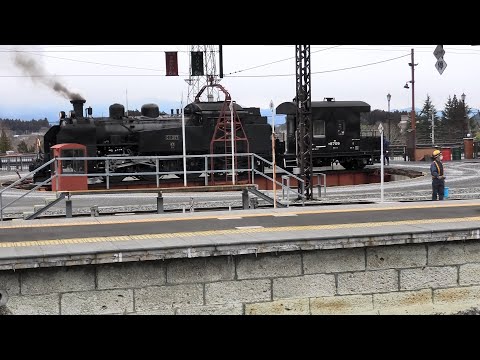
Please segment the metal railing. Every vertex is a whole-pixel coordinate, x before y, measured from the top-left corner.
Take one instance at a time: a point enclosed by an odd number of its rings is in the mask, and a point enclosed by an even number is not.
[[[28,173],[0,191],[0,221],[3,221],[3,213],[6,208],[15,203],[19,200],[23,198],[32,192],[45,185],[50,184],[55,175],[52,176],[48,179],[38,184],[27,192],[21,195],[6,205],[3,205],[3,193],[21,183],[26,179],[33,175],[35,173],[39,171],[53,163],[56,159],[52,159],[38,168]]]
[[[282,173],[287,175],[282,175],[282,182],[280,183],[275,179],[260,171],[252,168],[252,183],[256,182],[255,181],[254,175],[257,174],[280,186],[282,190],[282,200],[285,200],[285,191],[287,194],[287,208],[289,205],[289,197],[291,192],[296,196],[301,198],[303,205],[306,198],[304,194],[304,189],[305,187],[303,179],[302,179],[282,168],[275,166],[275,170],[277,174]],[[273,168],[273,163],[256,154],[252,154],[252,162],[256,159],[258,159],[264,163],[268,164],[269,166]],[[300,188],[301,192],[295,190],[290,187],[290,179],[292,178],[296,179],[299,185],[297,189]],[[285,178],[289,179],[286,185],[283,180]]]
[[[3,221],[4,210],[21,199],[44,185],[52,184],[54,178],[56,180],[54,189],[52,185],[52,191],[59,192],[59,179],[62,177],[73,177],[86,176],[92,178],[105,177],[106,189],[110,189],[111,177],[146,176],[155,176],[156,182],[156,186],[160,188],[160,179],[164,176],[170,176],[174,175],[180,178],[183,174],[186,184],[190,178],[186,175],[198,174],[199,179],[203,174],[205,186],[208,186],[210,178],[215,174],[232,172],[232,169],[213,169],[209,168],[209,159],[217,157],[228,157],[232,154],[205,154],[203,155],[185,155],[186,159],[193,158],[204,158],[204,168],[200,170],[178,171],[160,171],[162,161],[172,161],[183,159],[183,155],[165,156],[137,156],[125,157],[121,156],[103,157],[59,157],[52,159],[38,168],[28,173],[0,191],[0,221]],[[305,185],[303,180],[297,176],[277,166],[274,168],[278,174],[283,173],[281,183],[268,174],[263,171],[258,170],[257,168],[263,169],[267,167],[273,168],[273,163],[258,155],[253,153],[240,153],[235,155],[236,158],[249,157],[250,168],[235,168],[235,174],[232,173],[232,183],[234,183],[233,177],[242,172],[247,172],[251,174],[251,181],[255,184],[255,176],[260,176],[278,185],[282,191],[282,200],[285,200],[285,193],[287,193],[287,207],[290,202],[290,194],[293,193],[297,199],[301,198],[303,206],[306,199],[304,193]],[[52,175],[46,180],[37,184],[27,192],[5,205],[3,203],[2,194],[6,191],[21,183],[26,179],[47,167],[53,166],[53,170]],[[86,173],[63,173],[59,174],[57,171],[61,161],[78,161],[87,161],[105,162],[104,167],[104,172]],[[136,164],[140,164],[154,166],[154,171],[130,172],[112,172],[109,170],[116,161],[117,166],[123,163],[127,166]],[[290,179],[296,179],[298,185],[297,189],[290,187]],[[323,182],[326,195],[326,180]],[[124,163],[132,159],[133,163]],[[287,183],[284,183],[283,179],[288,179]]]

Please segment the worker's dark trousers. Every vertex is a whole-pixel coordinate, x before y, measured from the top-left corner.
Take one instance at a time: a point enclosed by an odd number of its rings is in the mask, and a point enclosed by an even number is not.
[[[443,200],[444,198],[444,184],[445,186],[444,180],[437,179],[433,179],[432,182],[432,200],[437,200],[437,196],[438,196],[438,200]]]

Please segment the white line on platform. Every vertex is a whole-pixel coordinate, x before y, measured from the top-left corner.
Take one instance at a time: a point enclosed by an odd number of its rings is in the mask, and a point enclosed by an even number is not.
[[[235,227],[235,228],[240,230],[243,229],[250,229],[265,228],[262,226],[245,226],[241,227]]]

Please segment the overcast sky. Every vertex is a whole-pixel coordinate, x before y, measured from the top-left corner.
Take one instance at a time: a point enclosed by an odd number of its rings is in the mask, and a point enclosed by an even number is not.
[[[179,108],[182,93],[185,100],[188,92],[189,45],[133,45],[129,46],[37,45],[33,46],[0,46],[0,118],[17,117],[19,111],[39,113],[36,118],[44,118],[49,111],[71,110],[68,94],[77,93],[87,100],[87,105],[94,107],[94,116],[100,116],[113,103],[125,104],[128,93],[128,107],[140,109],[143,104],[153,102],[158,104],[161,110],[169,112],[170,107],[177,102]],[[312,100],[319,101],[326,97],[333,97],[337,100],[356,100],[368,102],[373,109],[388,110],[387,93],[391,94],[391,110],[411,108],[411,90],[404,88],[405,83],[411,80],[410,53],[414,47],[415,60],[415,108],[421,108],[428,93],[437,110],[442,110],[449,96],[466,94],[466,104],[473,108],[480,108],[480,76],[477,67],[480,60],[480,47],[465,45],[444,45],[446,68],[441,76],[435,67],[436,59],[433,53],[436,45],[311,45]],[[277,105],[285,101],[291,101],[295,95],[295,45],[224,45],[223,49],[224,69],[225,78],[220,82],[240,105],[268,109],[271,100]],[[165,51],[178,51],[179,77],[165,76]],[[31,65],[31,74],[49,76],[37,77],[35,82],[18,64]],[[54,83],[61,86],[56,93],[52,88]]]

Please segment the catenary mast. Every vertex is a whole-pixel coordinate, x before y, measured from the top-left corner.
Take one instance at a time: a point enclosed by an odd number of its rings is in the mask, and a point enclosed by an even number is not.
[[[192,56],[189,57],[189,77],[185,80],[189,86],[188,87],[188,96],[187,100],[189,104],[194,101],[195,97],[199,92],[202,87],[206,85],[217,84],[220,80],[217,74],[216,57],[217,45],[190,45],[189,49],[189,53],[196,52],[202,52],[204,61],[203,71],[203,75],[198,75],[196,76],[192,75]],[[220,101],[218,89],[215,87],[208,87],[205,89],[206,101]]]

